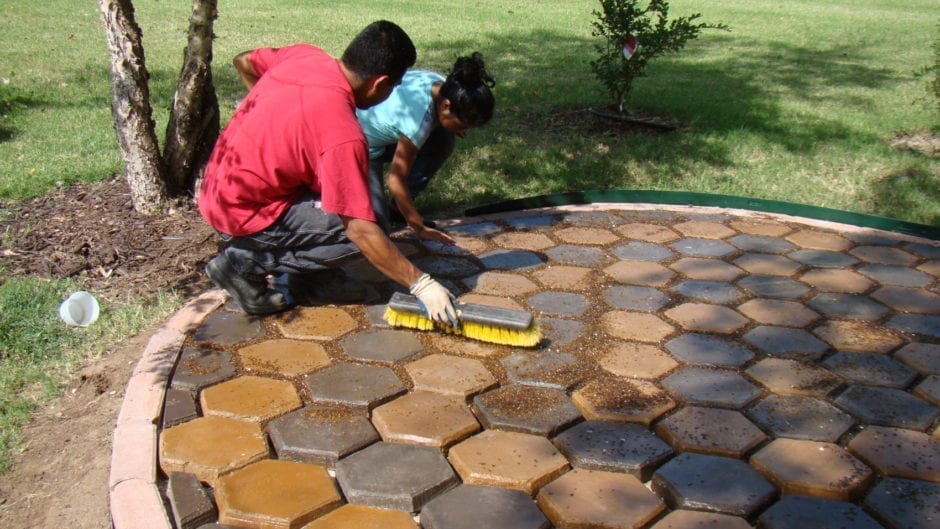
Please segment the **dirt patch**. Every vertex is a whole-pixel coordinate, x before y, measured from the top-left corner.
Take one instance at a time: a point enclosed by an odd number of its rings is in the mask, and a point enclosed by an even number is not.
[[[929,132],[915,132],[913,133],[901,133],[897,134],[888,140],[888,144],[895,149],[914,152],[931,157],[940,157],[940,134]]]

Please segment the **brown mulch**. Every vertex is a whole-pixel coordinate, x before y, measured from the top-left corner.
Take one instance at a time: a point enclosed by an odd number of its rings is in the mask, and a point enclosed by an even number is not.
[[[139,214],[133,209],[128,186],[122,178],[115,178],[103,183],[75,185],[59,188],[35,199],[15,204],[0,204],[0,263],[8,276],[31,276],[76,279],[87,289],[104,299],[113,302],[123,302],[131,298],[149,297],[160,291],[174,290],[185,296],[193,295],[211,286],[203,272],[203,265],[218,252],[218,236],[202,219],[192,201],[185,201],[159,215],[150,216]]]

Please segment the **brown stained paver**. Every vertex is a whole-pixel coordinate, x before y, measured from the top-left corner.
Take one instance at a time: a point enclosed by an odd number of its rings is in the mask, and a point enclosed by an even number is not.
[[[282,334],[287,338],[317,340],[330,340],[338,338],[357,328],[357,323],[347,311],[339,308],[329,307],[300,307],[276,316],[275,321]]]
[[[545,235],[537,233],[517,232],[509,232],[495,235],[490,239],[494,244],[506,248],[511,248],[536,251],[545,249],[554,246],[555,242]]]
[[[799,278],[801,281],[823,292],[831,292],[855,294],[861,294],[867,291],[872,287],[873,283],[863,276],[854,271],[842,269],[813,269],[808,271]]]
[[[753,299],[739,306],[737,310],[758,323],[795,327],[803,327],[812,323],[820,318],[819,314],[800,303],[792,301],[768,299]]]
[[[503,296],[476,294],[466,294],[458,297],[459,303],[472,303],[481,305],[485,305],[504,308],[512,310],[526,310],[519,302],[514,299]]]
[[[334,510],[306,525],[301,529],[420,529],[410,514],[405,512],[363,505],[347,504]]]
[[[678,363],[673,358],[658,347],[646,344],[639,344],[628,342],[615,342],[599,357],[598,362],[601,367],[615,375],[628,378],[656,379],[677,367]]]
[[[654,224],[640,223],[631,223],[618,227],[616,231],[628,238],[653,243],[662,243],[674,241],[680,238],[678,234],[666,227]]]
[[[607,529],[633,529],[642,527],[665,510],[665,504],[642,484],[636,477],[625,474],[583,469],[574,469],[541,489],[536,498],[538,505],[556,527],[595,527]]]
[[[255,423],[216,416],[207,416],[190,421],[163,431],[160,435],[159,444],[159,460],[161,469],[166,473],[177,472],[187,472],[195,475],[201,480],[212,484],[216,482],[220,476],[267,457],[268,449],[261,427]]]
[[[786,240],[804,248],[819,250],[844,251],[852,247],[853,243],[837,234],[813,230],[800,230],[785,237]]]
[[[711,239],[724,239],[735,235],[735,231],[721,224],[715,222],[697,221],[692,220],[674,225],[673,229],[688,237],[693,237]]]
[[[838,320],[830,320],[815,328],[813,332],[817,336],[828,343],[834,348],[841,351],[847,351],[884,354],[890,352],[904,343],[903,339],[896,333],[890,331],[881,326],[865,322]]]
[[[769,254],[748,253],[732,262],[737,266],[752,274],[789,277],[797,273],[802,268],[800,264],[784,256]]]
[[[934,405],[940,407],[940,376],[932,375],[931,376],[925,377],[923,381],[914,388],[913,394]]]
[[[903,429],[871,426],[854,437],[848,445],[849,451],[883,475],[934,482],[940,482],[940,439],[934,438],[924,433]]]
[[[732,281],[745,274],[745,271],[733,265],[721,260],[705,258],[695,258],[687,257],[678,260],[670,265],[670,268],[686,276],[691,279],[713,281]]]
[[[741,218],[730,221],[729,225],[733,228],[743,233],[753,235],[776,237],[780,237],[792,231],[790,227],[783,223],[772,219],[745,218]]]
[[[497,385],[498,381],[490,372],[483,363],[477,360],[441,354],[433,354],[408,364],[404,367],[412,380],[415,390],[429,391],[447,395],[456,396],[466,399],[474,395]]]
[[[827,370],[814,364],[790,359],[772,358],[765,358],[747,369],[746,373],[752,378],[765,386],[774,393],[782,395],[796,395],[825,397],[842,385],[842,380]]]
[[[549,440],[541,436],[531,434],[493,430],[486,430],[450,448],[448,459],[466,484],[502,487],[522,491],[532,496],[544,485],[563,473],[568,469],[568,462],[557,450]]]
[[[303,403],[294,387],[290,382],[255,376],[242,376],[203,390],[200,396],[201,407],[204,415],[216,415],[257,422],[263,422],[301,407]]]
[[[940,278],[940,259],[934,259],[924,263],[917,267],[916,269],[924,272],[936,277]]]
[[[651,314],[622,311],[612,311],[605,314],[602,318],[603,329],[611,335],[621,339],[652,343],[658,343],[674,332],[674,327],[655,315]]]
[[[478,294],[486,294],[504,296],[522,296],[535,291],[539,288],[536,283],[521,275],[509,272],[503,272],[487,271],[464,280],[465,284]]]
[[[585,290],[588,286],[588,278],[592,271],[590,268],[557,265],[547,267],[534,273],[533,277],[539,282],[547,288],[551,289],[572,290]]]
[[[609,231],[604,229],[581,227],[573,227],[560,230],[555,233],[556,237],[565,242],[573,244],[590,245],[606,245],[621,239],[620,237]]]
[[[326,351],[321,344],[307,341],[284,339],[276,339],[262,342],[240,349],[238,353],[244,368],[247,372],[265,375],[274,375],[278,374],[291,378],[300,376],[330,365],[330,360]]]
[[[722,334],[731,334],[743,328],[749,324],[749,320],[734,310],[723,306],[701,303],[686,303],[665,311],[665,315],[677,323],[686,331],[708,332]]]
[[[676,403],[666,392],[651,382],[640,380],[628,380],[612,377],[595,379],[571,394],[572,400],[586,419],[590,420],[634,422],[648,425],[675,407]]]
[[[614,280],[620,283],[647,286],[659,287],[664,286],[675,276],[675,272],[657,263],[642,261],[618,261],[618,262],[604,269],[604,272]]]
[[[748,529],[752,527],[745,519],[738,517],[725,514],[686,510],[674,510],[650,528],[653,529]]]
[[[751,457],[750,464],[771,481],[785,494],[796,494],[845,501],[853,498],[863,491],[875,477],[872,470],[837,444],[812,441],[780,438],[772,442]]]
[[[376,408],[372,412],[372,423],[386,442],[424,445],[443,449],[471,435],[480,429],[480,425],[462,398],[445,396],[438,393],[414,391]]]

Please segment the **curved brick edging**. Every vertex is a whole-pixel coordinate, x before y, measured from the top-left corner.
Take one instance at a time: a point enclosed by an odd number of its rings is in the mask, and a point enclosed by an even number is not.
[[[128,382],[112,440],[112,452],[109,482],[109,500],[112,523],[115,529],[171,529],[172,527],[156,483],[157,471],[157,425],[161,416],[166,386],[187,334],[191,332],[210,314],[226,301],[225,293],[217,289],[206,292],[189,302],[166,321],[149,340]]]

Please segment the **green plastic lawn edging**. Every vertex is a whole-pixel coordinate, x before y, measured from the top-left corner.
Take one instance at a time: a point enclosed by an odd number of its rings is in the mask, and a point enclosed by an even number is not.
[[[599,203],[641,203],[716,207],[740,209],[782,214],[834,222],[907,234],[940,241],[940,227],[920,224],[879,216],[780,201],[714,194],[672,191],[634,190],[589,190],[585,191],[551,194],[512,200],[470,208],[465,211],[466,216],[473,216],[547,207]]]

